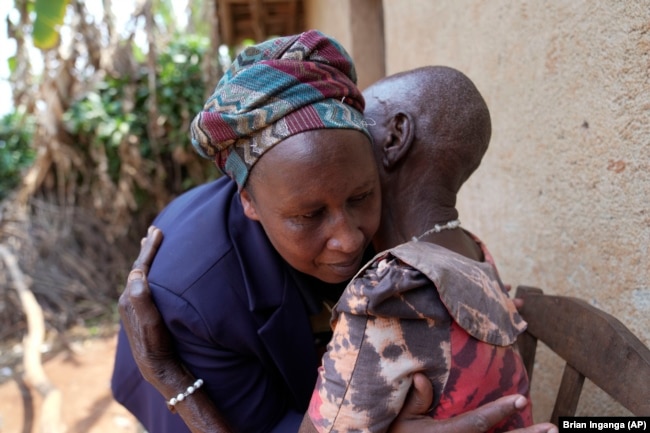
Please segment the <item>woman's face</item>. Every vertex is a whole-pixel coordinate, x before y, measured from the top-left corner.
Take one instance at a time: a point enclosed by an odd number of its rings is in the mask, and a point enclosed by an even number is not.
[[[295,269],[329,283],[337,283],[351,279],[361,267],[364,252],[379,225],[381,199],[378,175],[369,139],[362,132],[340,129],[325,129],[305,132],[289,137],[266,152],[252,169],[247,186],[241,193],[244,212],[249,218],[259,221],[276,250]]]

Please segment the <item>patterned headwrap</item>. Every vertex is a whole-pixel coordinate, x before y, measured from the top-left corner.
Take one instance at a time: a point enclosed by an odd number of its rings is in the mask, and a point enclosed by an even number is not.
[[[194,119],[191,126],[192,144],[201,156],[213,160],[219,169],[233,179],[241,190],[246,182],[251,168],[263,154],[277,143],[290,136],[308,130],[331,128],[359,130],[369,136],[363,119],[364,99],[356,84],[356,73],[350,56],[338,42],[314,30],[297,35],[277,38],[247,48],[239,55],[217,85],[213,94],[206,102],[203,109]]]

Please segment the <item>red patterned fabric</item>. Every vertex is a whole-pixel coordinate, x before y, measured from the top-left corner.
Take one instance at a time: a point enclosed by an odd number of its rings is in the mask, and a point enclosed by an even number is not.
[[[452,321],[451,330],[451,349],[452,365],[447,383],[443,391],[440,399],[434,411],[433,417],[437,419],[446,419],[476,408],[508,394],[520,393],[527,396],[529,392],[528,387],[529,383],[524,366],[518,354],[509,347],[503,347],[484,344],[472,337],[456,323]],[[494,432],[503,431],[508,431],[533,424],[531,404],[525,410],[511,417],[498,424],[490,431]]]
[[[318,432],[385,432],[401,408],[412,383],[412,373],[422,371],[429,377],[434,387],[434,404],[431,415],[440,419],[455,416],[506,395],[517,393],[528,395],[528,379],[521,359],[513,343],[526,326],[509,298],[488,252],[477,239],[484,252],[485,262],[475,262],[437,245],[421,242],[411,242],[380,254],[359,273],[346,289],[333,312],[334,333],[323,361],[308,412]],[[507,419],[492,431],[503,431],[532,424],[530,404],[523,412]]]

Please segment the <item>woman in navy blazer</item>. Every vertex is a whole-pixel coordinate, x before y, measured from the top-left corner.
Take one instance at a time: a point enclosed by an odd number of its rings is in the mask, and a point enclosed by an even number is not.
[[[318,359],[306,306],[300,294],[309,284],[309,278],[291,268],[271,246],[260,224],[244,216],[236,185],[226,176],[214,182],[194,189],[172,202],[154,222],[166,235],[148,276],[153,296],[168,328],[173,332],[177,351],[195,376],[203,379],[205,388],[236,431],[297,431],[315,382]],[[162,396],[140,375],[122,330],[119,340],[113,385],[116,399],[132,411],[151,433],[188,431],[180,417],[168,411]]]
[[[191,125],[192,141],[199,154],[212,159],[227,176],[189,191],[170,203],[153,223],[166,234],[147,277],[154,300],[173,338],[176,352],[192,377],[201,379],[203,389],[236,432],[266,432],[297,431],[314,386],[319,358],[310,319],[317,317],[325,300],[333,303],[366,259],[366,252],[380,219],[380,187],[370,139],[362,115],[364,101],[356,83],[353,64],[344,49],[335,41],[315,30],[303,34],[270,40],[242,52]],[[112,382],[113,396],[136,416],[150,433],[188,432],[186,425],[166,408],[183,406],[170,399],[193,383],[189,382],[163,396],[140,375],[125,334],[121,330]]]

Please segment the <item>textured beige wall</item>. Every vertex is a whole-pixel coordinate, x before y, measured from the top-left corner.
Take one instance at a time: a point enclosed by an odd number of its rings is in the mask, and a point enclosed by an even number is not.
[[[305,23],[307,28],[320,30],[330,36],[335,38],[350,52],[352,43],[352,29],[350,25],[350,17],[351,9],[350,0],[304,0]]]
[[[550,293],[578,296],[615,315],[636,333],[647,346],[650,342],[650,2],[646,0],[568,0],[560,1],[458,0],[451,2],[423,0],[384,0],[387,74],[428,64],[442,64],[457,67],[473,79],[487,100],[493,119],[493,140],[483,164],[463,190],[459,204],[463,225],[483,238],[495,256],[504,280],[509,283],[535,285]],[[561,371],[550,351],[540,358],[533,391],[536,420],[547,420]],[[578,411],[585,415],[624,415],[628,413],[598,393],[581,401]],[[587,383],[586,393],[594,388]]]
[[[315,28],[337,39],[346,49],[354,61],[358,77],[358,85],[362,89],[385,76],[382,0],[305,0],[305,22],[307,28]]]

